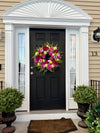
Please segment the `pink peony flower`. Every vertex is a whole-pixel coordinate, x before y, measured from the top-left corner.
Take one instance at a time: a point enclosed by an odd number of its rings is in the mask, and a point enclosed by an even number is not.
[[[59,53],[57,53],[57,58],[60,59],[61,57]]]
[[[49,63],[51,60],[48,60]]]
[[[37,63],[37,59],[35,57],[34,62]]]
[[[58,54],[57,52],[57,56],[60,56],[59,52]]]
[[[44,64],[48,64],[48,63],[47,59],[44,63]]]
[[[52,64],[54,65],[55,68],[58,64],[58,61],[57,63],[54,59]]]
[[[47,69],[50,70],[52,69],[51,65],[49,64],[48,63]]]
[[[49,48],[52,50],[55,48],[52,46]]]
[[[41,59],[41,56],[38,56],[36,57],[37,61]]]
[[[62,57],[58,56],[56,57],[59,59]]]
[[[58,53],[58,49],[57,49],[53,52]]]
[[[43,52],[43,49],[41,48],[39,49],[38,50],[39,53]]]
[[[58,57],[55,55],[54,58],[55,59]]]
[[[45,54],[42,54],[42,58],[44,59],[45,58]]]
[[[45,66],[43,62],[40,66],[44,68],[45,68]]]
[[[39,59],[39,63],[42,63],[42,59]]]
[[[44,46],[43,49],[45,51],[49,49],[47,46]]]
[[[48,52],[50,56],[53,54],[53,51],[50,51]]]
[[[50,58],[51,60],[54,59],[54,56],[51,56]]]

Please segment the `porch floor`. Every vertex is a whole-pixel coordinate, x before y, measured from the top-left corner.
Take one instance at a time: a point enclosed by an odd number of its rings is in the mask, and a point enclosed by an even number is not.
[[[27,133],[27,128],[29,124],[29,122],[16,122],[13,124],[16,128],[16,132],[14,133]],[[87,133],[88,129],[84,129],[78,126],[78,123],[79,119],[73,119],[73,123],[74,122],[78,129],[77,131],[70,132],[73,133]],[[0,133],[2,133],[2,128],[6,126],[4,124],[0,124]]]

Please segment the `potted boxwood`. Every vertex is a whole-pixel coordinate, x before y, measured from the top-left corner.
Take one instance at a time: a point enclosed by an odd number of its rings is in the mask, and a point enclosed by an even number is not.
[[[15,127],[10,125],[12,124],[11,123],[16,120],[16,117],[15,112],[16,108],[17,108],[21,107],[24,97],[24,95],[15,88],[14,89],[12,88],[6,88],[0,91],[0,112],[2,112],[2,123],[6,123],[7,127],[3,129],[3,131],[1,132],[6,133],[10,132],[8,133],[13,133],[15,131]]]
[[[82,85],[78,86],[77,87],[75,93],[73,95],[74,101],[76,101],[78,105],[78,112],[77,113],[80,118],[81,116],[82,121],[79,122],[78,125],[84,128],[88,127],[87,126],[84,121],[85,117],[84,116],[88,110],[89,109],[89,105],[93,103],[96,103],[97,101],[97,96],[96,91],[93,87],[89,86]]]

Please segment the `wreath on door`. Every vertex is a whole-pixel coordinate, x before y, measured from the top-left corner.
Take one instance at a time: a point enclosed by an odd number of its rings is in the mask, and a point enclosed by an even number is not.
[[[48,42],[46,43],[41,47],[37,48],[33,56],[34,62],[34,66],[38,68],[40,71],[44,72],[44,73],[48,71],[53,72],[54,72],[55,68],[57,68],[60,64],[62,62],[61,59],[62,56],[61,55],[62,52],[58,50],[58,46],[56,45],[54,46],[53,44],[49,44]]]

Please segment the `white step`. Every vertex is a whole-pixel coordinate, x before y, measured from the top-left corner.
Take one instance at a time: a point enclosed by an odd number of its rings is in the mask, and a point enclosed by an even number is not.
[[[79,117],[77,115],[77,111],[71,111],[57,110],[53,111],[55,110],[51,111],[38,111],[24,112],[16,112],[17,119],[15,120],[18,121],[24,121],[37,120],[41,120],[56,119],[61,119],[62,117],[67,118],[75,119],[79,119]]]

